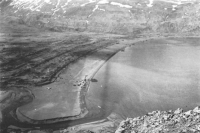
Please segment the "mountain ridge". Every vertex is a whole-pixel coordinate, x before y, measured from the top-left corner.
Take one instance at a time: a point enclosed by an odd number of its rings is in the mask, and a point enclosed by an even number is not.
[[[128,0],[121,1],[117,0],[91,0],[87,1],[79,0],[68,1],[58,0],[57,2],[54,0],[49,0],[39,1],[35,3],[30,4],[22,1],[21,3],[16,1],[5,1],[5,0],[0,3],[1,11],[1,16],[8,16],[12,19],[7,21],[13,21],[12,18],[19,18],[16,20],[20,20],[23,24],[41,29],[49,29],[55,31],[63,31],[71,29],[78,31],[106,32],[112,33],[123,34],[131,34],[148,32],[165,33],[167,32],[172,33],[178,33],[193,32],[194,29],[198,29],[200,16],[199,13],[199,7],[200,1],[192,1],[180,3],[180,1],[165,1],[161,0],[152,2],[147,0],[142,1],[136,0],[132,1]],[[199,32],[198,30],[195,32]]]

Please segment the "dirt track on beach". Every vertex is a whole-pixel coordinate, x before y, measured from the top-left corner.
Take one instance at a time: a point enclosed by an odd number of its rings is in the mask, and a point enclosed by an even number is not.
[[[79,119],[83,117],[87,114],[87,109],[85,109],[85,96],[87,92],[87,85],[85,88],[85,92],[81,91],[85,83],[89,83],[93,76],[108,59],[120,50],[138,41],[147,40],[142,37],[138,39],[133,39],[136,37],[125,37],[121,35],[108,34],[82,33],[67,32],[63,33],[44,32],[44,33],[23,34],[19,33],[5,34],[1,34],[0,43],[1,57],[0,61],[1,65],[1,97],[0,101],[1,111],[2,127],[6,128],[10,125],[25,127],[34,127],[34,124],[38,125],[39,124],[52,124],[58,122],[62,122],[69,120]],[[65,128],[70,125],[63,124],[61,127]],[[75,125],[83,123],[84,119],[82,122],[74,122]],[[44,129],[48,128],[48,125],[45,125]],[[60,128],[57,124],[56,129]],[[84,82],[86,78],[88,82]],[[21,122],[21,124],[15,124]]]
[[[7,127],[11,123],[18,122],[12,118],[9,112],[15,113],[16,109],[21,106],[36,100],[36,103],[33,107],[34,109],[28,107],[20,110],[20,113],[30,116],[34,119],[48,119],[50,115],[53,115],[52,118],[74,116],[80,114],[79,95],[80,89],[75,90],[74,88],[80,87],[81,78],[80,77],[79,72],[82,68],[78,65],[69,68],[69,66],[78,60],[89,54],[96,53],[94,52],[118,43],[119,35],[108,35],[88,33],[76,33],[72,32],[60,33],[51,33],[45,32],[43,33],[24,34],[20,33],[2,33],[0,42],[1,52],[1,98],[1,118],[3,121],[2,126]],[[43,113],[49,112],[49,108],[56,104],[59,104],[54,108],[59,108],[57,114],[50,114],[43,117],[36,112],[41,108]],[[14,118],[20,120],[24,120],[23,115],[16,117],[14,114]],[[54,103],[47,103],[53,99],[54,99]],[[65,109],[59,109],[60,108],[66,106]]]

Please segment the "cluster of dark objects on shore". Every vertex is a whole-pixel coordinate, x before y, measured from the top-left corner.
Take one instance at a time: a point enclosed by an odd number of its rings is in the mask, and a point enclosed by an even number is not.
[[[118,128],[115,133],[200,133],[200,105],[192,110],[186,111],[188,112],[183,112],[183,110],[179,108],[177,110],[173,111],[153,111],[152,113],[148,113],[148,114],[141,117],[133,118],[128,118],[120,123],[119,127]]]

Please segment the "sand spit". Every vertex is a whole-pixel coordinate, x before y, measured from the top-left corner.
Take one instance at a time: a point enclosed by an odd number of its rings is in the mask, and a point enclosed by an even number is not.
[[[1,122],[1,127],[6,128],[11,123],[15,123],[23,127],[23,125],[30,125],[27,127],[33,127],[38,124],[49,124],[62,121],[78,119],[84,117],[88,110],[84,110],[82,106],[79,101],[81,101],[84,99],[83,95],[84,91],[81,91],[84,86],[86,82],[78,86],[73,87],[73,81],[77,81],[80,78],[78,73],[82,68],[79,69],[79,64],[74,65],[77,60],[79,60],[87,55],[104,48],[115,44],[116,40],[105,37],[105,35],[89,33],[84,33],[85,37],[83,39],[80,33],[69,33],[57,33],[53,34],[45,33],[41,33],[40,32],[41,36],[35,36],[35,34],[28,36],[19,36],[21,37],[6,34],[4,35],[7,39],[6,41],[0,40],[3,45],[2,46],[4,57],[8,59],[0,63],[4,64],[4,68],[2,65],[1,79],[1,86],[0,101],[1,112],[0,116]],[[40,99],[35,105],[41,102],[45,98],[47,98],[54,93],[57,95],[62,94],[65,99],[60,101],[66,101],[67,106],[67,110],[64,110],[65,113],[61,116],[50,118],[46,118],[39,120],[32,118],[24,114],[23,110],[18,109],[23,105],[28,105],[33,102],[39,98]],[[16,47],[23,52],[19,53],[9,53],[12,49]],[[36,68],[41,69],[43,72],[38,75],[33,76]],[[34,51],[27,51],[23,49],[25,44],[28,48],[30,47],[34,49]],[[38,65],[30,64],[29,61],[34,60]],[[23,57],[29,58],[27,63],[25,60],[21,60],[22,56]],[[49,49],[49,52],[38,50],[41,49]],[[38,51],[44,55],[38,55]],[[19,83],[16,78],[22,80]],[[74,67],[75,65],[75,70],[69,69]],[[59,93],[64,90],[66,93]],[[63,107],[63,104],[59,104],[60,107]],[[18,56],[11,54],[21,54]],[[28,79],[28,82],[24,82],[26,79]],[[72,109],[68,109],[69,107],[73,107]],[[72,94],[74,94],[69,98],[68,97]],[[53,99],[59,96],[54,96]],[[27,66],[28,64],[28,68],[23,66]],[[33,124],[32,126],[29,124]]]
[[[82,124],[67,128],[59,131],[64,133],[67,132],[73,133],[82,132],[88,133],[93,132],[98,133],[103,132],[115,132],[116,129],[119,124],[121,120],[122,121],[120,118],[118,119],[116,114],[112,114],[106,119],[105,119],[91,123],[88,123]],[[153,39],[157,39],[158,38],[158,36],[154,37],[142,38],[134,39],[131,44],[139,42],[146,41]],[[189,36],[185,37],[177,36],[167,36],[165,37],[159,37],[160,38],[189,38],[200,38],[197,36]],[[98,68],[96,68],[97,70],[92,73],[90,79],[94,76],[96,71],[98,71]],[[55,131],[55,133],[58,133],[58,131]],[[130,46],[132,45],[127,45]],[[89,73],[88,71],[87,73]],[[198,124],[197,122],[196,124]],[[130,40],[129,41],[130,43]],[[123,48],[122,49],[123,51]]]
[[[83,118],[88,113],[85,101],[85,96],[87,95],[88,87],[93,77],[99,69],[103,66],[106,61],[110,59],[113,55],[127,47],[132,45],[137,42],[146,41],[150,39],[155,39],[159,36],[153,37],[143,37],[136,38],[119,36],[115,37],[116,36],[109,37],[109,34],[108,36],[102,35],[101,38],[111,39],[115,38],[116,39],[117,43],[110,45],[105,45],[96,49],[91,52],[89,52],[87,56],[85,55],[81,55],[83,56],[72,63],[71,63],[68,69],[68,71],[70,67],[79,66],[85,66],[77,69],[76,75],[74,75],[72,87],[74,85],[76,91],[78,92],[76,96],[77,99],[75,104],[79,105],[76,110],[79,112],[75,118],[75,119],[71,116],[70,120],[74,120],[76,119],[78,121],[78,119]],[[77,122],[77,124],[75,121],[74,125],[70,125],[66,124],[66,127],[61,127],[57,126],[57,128],[53,130],[55,133],[60,132],[80,132],[90,130],[88,131],[99,132],[103,131],[107,132],[109,130],[113,132],[117,129],[116,128],[121,120],[116,120],[117,116],[114,115],[116,114],[111,114],[108,118],[100,121],[90,122],[89,121],[84,124]],[[47,132],[52,131],[48,126],[41,129],[38,124],[51,124],[59,122],[65,122],[65,120],[69,120],[69,119],[62,118],[58,118],[52,119],[48,119],[51,121],[45,120],[38,121],[36,120],[32,120],[25,116],[18,110],[15,110],[13,114],[18,116],[16,122],[18,121],[19,122],[24,120],[29,124],[33,124],[32,126],[28,125],[32,128],[18,128],[14,126],[9,127],[9,131],[15,131],[15,129],[22,131],[43,132]],[[35,123],[38,127],[33,128]],[[93,39],[94,42],[99,37]],[[61,74],[59,75],[63,75],[65,74]],[[21,106],[20,104],[18,107]],[[111,117],[114,116],[113,118]]]
[[[87,111],[84,100],[87,92],[87,88],[89,88],[84,85],[89,85],[89,81],[92,76],[109,58],[127,45],[125,42],[123,44],[119,43],[121,36],[117,35],[109,35],[99,34],[85,33],[85,36],[89,36],[90,40],[86,40],[86,44],[79,45],[80,38],[76,41],[72,43],[75,48],[73,46],[74,53],[70,53],[72,59],[68,61],[64,61],[61,63],[58,62],[57,68],[55,66],[55,72],[58,67],[63,69],[58,71],[60,72],[55,75],[55,79],[49,80],[51,84],[35,87],[27,85],[27,84],[23,85],[13,82],[12,85],[8,85],[4,84],[9,89],[2,91],[1,96],[1,113],[1,125],[4,129],[8,126],[10,122],[14,125],[14,123],[18,123],[17,125],[22,128],[32,128],[36,126],[38,127],[42,124],[49,124],[82,118],[87,114]],[[54,91],[59,90],[59,84],[61,84],[61,90],[63,86],[70,85],[75,87],[71,89],[71,92],[77,92],[75,95],[76,101],[69,104],[74,104],[74,109],[72,109],[72,113],[66,116],[62,117],[57,117],[38,120],[30,117],[24,114],[25,113],[18,108],[24,105],[28,105],[33,102],[40,96],[44,97],[46,95],[36,95],[36,93],[39,89],[41,94],[48,92],[54,93]],[[28,43],[31,39],[38,42],[38,37],[32,36],[16,38],[11,37],[12,42],[19,42],[19,44],[25,41],[29,45]],[[63,52],[64,48],[63,48],[66,44],[61,41],[53,41],[46,47],[52,47],[53,49],[60,50]],[[14,70],[8,72],[4,71],[3,79],[10,80],[10,79],[4,77],[9,76],[10,72],[15,72],[15,66],[9,66],[9,68]],[[66,35],[63,33],[60,35],[57,34],[55,35],[62,39],[66,39]],[[81,37],[75,33],[74,34],[70,33],[70,37],[74,38]],[[40,37],[39,42],[46,42],[45,34],[44,37]],[[23,68],[20,68],[22,72],[29,76],[31,71],[25,71],[23,72]],[[8,43],[4,49],[5,50],[12,48],[12,46]],[[71,48],[71,44],[70,47],[66,47],[66,54]],[[80,68],[80,63],[84,64],[81,66],[90,66],[88,67]],[[49,62],[57,63],[57,60],[54,59]],[[64,64],[64,67],[60,67],[60,64]],[[51,39],[52,34],[47,37]],[[60,58],[60,56],[55,55],[56,58]],[[25,94],[26,91],[31,93],[29,94]],[[69,69],[75,67],[76,70]],[[38,67],[43,66],[41,63]],[[84,57],[89,54],[91,56]],[[31,65],[28,69],[32,69]],[[65,71],[70,72],[65,74]],[[65,75],[70,75],[70,76],[65,77]],[[70,83],[63,82],[64,80]],[[68,73],[75,73],[71,75]],[[20,89],[13,89],[15,88],[22,88]],[[85,76],[88,75],[86,80]],[[45,82],[42,83],[46,84]],[[50,88],[52,89],[45,89]],[[8,113],[11,112],[12,114]]]

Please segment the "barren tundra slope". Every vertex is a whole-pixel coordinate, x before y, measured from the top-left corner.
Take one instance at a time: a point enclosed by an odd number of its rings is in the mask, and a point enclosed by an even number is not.
[[[1,42],[2,48],[1,56],[2,60],[1,64],[2,78],[1,82],[2,84],[2,89],[6,90],[6,86],[19,85],[32,85],[39,86],[53,82],[57,77],[63,68],[67,67],[68,64],[89,53],[101,48],[111,45],[116,41],[112,40],[108,40],[101,38],[94,39],[86,35],[76,34],[78,35],[73,35],[73,33],[67,32],[62,34],[56,33],[49,34],[47,33],[39,33],[35,36],[29,35],[17,35],[19,34],[13,35],[2,35],[10,40],[6,42]]]
[[[93,33],[63,32],[62,33],[54,32],[38,31],[37,29],[33,32],[26,32],[27,27],[20,28],[21,31],[15,32],[12,28],[8,27],[14,32],[8,32],[1,33],[1,102],[1,127],[2,132],[9,132],[14,129],[8,130],[8,127],[12,125],[29,128],[38,126],[45,129],[51,129],[44,124],[51,124],[62,122],[66,122],[66,124],[56,125],[54,130],[63,127],[68,127],[70,122],[69,121],[81,118],[87,114],[87,110],[85,110],[84,96],[85,96],[83,88],[86,84],[85,75],[89,75],[89,73],[84,74],[82,68],[88,66],[90,71],[96,67],[101,66],[101,64],[119,50],[125,46],[117,44],[121,36],[109,34],[106,35]],[[84,62],[84,56],[92,54],[90,62]],[[107,49],[113,45],[120,45],[114,48],[114,50],[108,51]],[[75,63],[83,58],[83,64]],[[87,78],[88,81],[89,76]]]
[[[20,0],[4,0],[0,2],[1,10],[1,15],[6,16],[6,19],[9,20],[9,25],[13,25],[15,23],[25,24],[31,26],[47,29],[55,31],[71,30],[84,31],[105,32],[121,34],[126,34],[131,33],[135,34],[142,33],[186,33],[190,32],[195,33],[199,33],[199,10],[200,8],[198,0],[140,0],[73,0],[32,0],[28,1]]]

